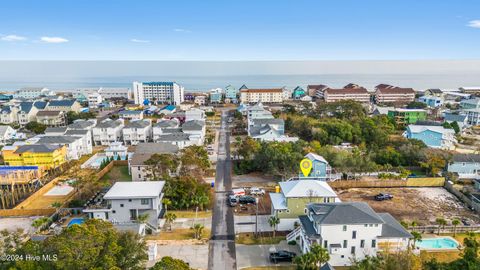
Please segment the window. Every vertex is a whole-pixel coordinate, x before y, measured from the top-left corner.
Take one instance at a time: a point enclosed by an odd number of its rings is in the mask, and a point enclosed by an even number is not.
[[[344,255],[341,255],[341,258],[344,258]]]
[[[290,213],[290,210],[288,209],[286,209],[286,213]]]
[[[343,225],[343,231],[346,231],[347,229],[347,225]]]
[[[120,204],[120,207],[124,207],[124,204]]]
[[[373,224],[369,224],[369,227],[373,227]]]
[[[375,224],[375,227],[378,227],[378,224]]]
[[[304,208],[304,213],[307,214],[308,213],[308,209],[306,208]]]
[[[349,241],[345,240],[343,242],[343,248],[347,248],[348,242]]]
[[[326,240],[324,240],[324,248],[327,248],[328,246],[328,241]]]
[[[127,200],[130,202],[133,200],[131,199]]]
[[[365,240],[361,240],[360,245],[361,248],[364,248],[365,244]]]
[[[357,232],[356,231],[352,231],[352,239],[356,239]]]
[[[141,199],[141,204],[144,205],[148,205],[150,203],[150,199]]]
[[[368,224],[364,224],[364,227],[368,227]]]
[[[352,246],[351,249],[351,254],[355,254],[355,246]]]
[[[112,210],[112,213],[115,214],[117,212],[114,210]]]
[[[372,244],[371,247],[374,248],[376,247],[376,240],[372,240]]]

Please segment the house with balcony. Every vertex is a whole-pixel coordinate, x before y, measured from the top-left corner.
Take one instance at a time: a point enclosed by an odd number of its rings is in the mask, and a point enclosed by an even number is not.
[[[295,223],[299,222],[298,216],[307,214],[306,206],[308,203],[341,202],[334,190],[325,181],[306,179],[302,179],[300,180],[294,180],[279,182],[279,193],[269,193],[271,201],[271,215],[276,216],[280,219],[279,230],[293,230]]]
[[[142,110],[123,110],[125,111],[121,111],[118,113],[120,118],[127,120],[138,120],[143,119],[144,115],[144,111]]]
[[[452,156],[452,161],[448,165],[447,171],[453,173],[457,174],[460,179],[480,179],[480,154],[456,154]]]
[[[56,168],[66,162],[67,151],[67,147],[63,145],[37,144],[27,144],[21,145],[6,146],[2,148],[2,154],[5,164],[12,166],[37,166],[43,170],[47,170]]]
[[[52,100],[48,102],[45,108],[45,110],[50,111],[61,111],[65,113],[72,111],[77,113],[81,111],[83,109],[82,108],[79,102],[74,99],[63,99],[61,100]]]
[[[194,144],[199,145],[203,145],[205,139],[206,127],[205,121],[199,120],[189,120],[191,121],[186,121],[182,126],[181,128],[183,133],[188,134],[190,135],[189,139],[195,142],[194,143]]]
[[[420,125],[409,125],[406,130],[403,134],[403,136],[409,139],[415,139],[420,140],[426,144],[429,147],[450,150],[454,148],[457,141],[455,137],[455,131],[452,129],[447,129],[442,126]]]
[[[66,115],[63,111],[46,110],[42,110],[36,113],[36,121],[49,127],[54,127],[65,126],[67,122]]]
[[[309,153],[304,157],[312,161],[312,168],[307,178],[311,178],[319,180],[327,180],[331,178],[332,169],[329,164],[327,160],[321,156],[314,153]]]
[[[93,218],[111,221],[115,226],[120,225],[133,225],[141,226],[137,218],[141,215],[148,215],[148,219],[144,225],[155,232],[159,232],[159,220],[163,214],[162,200],[164,195],[163,190],[165,183],[164,181],[150,181],[146,182],[116,182],[97,203],[88,206],[83,212],[87,214],[89,218]]]
[[[159,120],[158,122],[154,124],[152,130],[153,136],[153,140],[154,142],[158,141],[159,136],[165,134],[176,132],[181,132],[180,126],[180,122],[179,120],[174,118],[170,120],[166,119]]]
[[[105,119],[92,128],[93,138],[94,145],[108,145],[113,142],[117,142],[122,141],[122,130],[124,126],[124,119],[111,120],[113,119]]]
[[[136,145],[139,143],[144,142],[142,143],[149,142],[152,138],[152,128],[151,119],[143,119],[141,120],[133,120],[126,124],[122,131],[123,133],[123,140],[126,145]]]
[[[239,93],[237,89],[233,86],[231,85],[229,85],[225,87],[225,98],[226,102],[235,103],[239,102],[238,101],[238,93]]]
[[[66,160],[78,160],[81,156],[93,153],[92,152],[92,147],[84,144],[82,137],[76,136],[65,135],[57,136],[59,135],[54,136],[46,135],[40,135],[29,140],[34,140],[36,144],[46,144],[62,146],[66,146]]]
[[[287,236],[287,241],[296,240],[303,254],[308,252],[313,244],[317,244],[327,249],[330,256],[329,264],[336,266],[350,266],[353,260],[361,260],[368,256],[376,256],[379,251],[396,251],[407,250],[409,243],[409,239],[414,238],[399,222],[388,213],[376,213],[366,202],[341,202],[337,203],[312,203],[307,205],[305,214],[299,216],[300,226],[298,227]]]
[[[132,181],[148,181],[153,180],[153,166],[144,163],[150,159],[152,155],[157,154],[169,154],[176,155],[180,150],[178,146],[168,143],[141,143],[136,146],[135,151],[132,156],[129,160],[129,172],[132,177]],[[172,171],[172,176],[174,175]]]
[[[206,118],[205,111],[197,108],[191,108],[185,111],[185,121],[198,120],[206,121],[205,120]]]

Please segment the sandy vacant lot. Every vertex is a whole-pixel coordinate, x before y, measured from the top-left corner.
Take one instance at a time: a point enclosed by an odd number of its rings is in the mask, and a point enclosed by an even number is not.
[[[480,221],[477,215],[468,209],[453,195],[443,188],[353,188],[349,189],[337,190],[337,193],[342,201],[360,201],[367,202],[376,212],[388,212],[400,221],[411,221],[415,220],[421,224],[434,224],[437,217],[443,217],[448,220],[455,218],[466,218],[476,223]],[[381,192],[391,194],[395,197],[389,201],[374,201],[373,196]]]

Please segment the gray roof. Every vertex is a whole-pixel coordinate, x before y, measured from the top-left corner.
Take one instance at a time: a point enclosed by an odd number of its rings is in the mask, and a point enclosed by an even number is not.
[[[69,129],[85,129],[90,127],[96,124],[92,121],[86,120],[78,120],[73,123],[69,125],[68,126]]]
[[[382,219],[385,223],[382,226],[382,233],[381,237],[384,238],[411,238],[413,237],[395,218],[388,213],[378,213],[378,214]]]
[[[463,123],[467,117],[467,115],[455,113],[445,113],[445,121],[455,121],[459,123]]]
[[[62,114],[62,111],[52,111],[42,110],[44,111],[40,111],[37,113],[37,117],[42,116],[58,116]]]
[[[74,106],[72,105],[76,102],[75,100],[65,99],[63,100],[51,100],[48,104],[47,106],[64,107],[69,107]]]
[[[0,128],[0,135],[3,136],[4,136],[6,132],[7,132],[9,128],[12,129],[10,126],[6,125],[1,125]]]
[[[189,134],[181,133],[171,133],[167,134],[163,134],[158,137],[158,140],[161,141],[185,141],[189,140],[190,136]]]
[[[280,125],[284,124],[284,120],[282,119],[274,118],[270,118],[272,119],[254,119],[253,122],[254,125],[264,125],[269,124]]]
[[[453,155],[453,162],[457,162],[474,163],[479,163],[480,161],[480,154],[457,154]]]
[[[313,219],[317,222],[321,224],[370,224],[368,223],[379,224],[384,223],[383,219],[365,202],[343,202],[339,203],[316,203],[307,205],[308,209],[313,212]]]
[[[178,121],[174,120],[160,120],[153,126],[162,128],[171,127],[177,127],[179,125]]]
[[[149,160],[153,153],[134,153],[131,159],[130,160],[130,165],[133,166],[140,166],[145,165],[145,161]]]
[[[88,130],[83,130],[79,129],[77,130],[67,130],[65,133],[65,135],[84,135],[88,133],[90,131]]]
[[[100,128],[114,128],[122,125],[122,121],[120,120],[104,120],[96,125],[95,127]]]
[[[335,270],[335,268],[327,262],[327,263],[320,267],[320,270]]]
[[[65,127],[48,127],[47,129],[46,127],[45,133],[66,133],[64,132],[68,129]]]
[[[306,234],[309,238],[320,238],[320,235],[316,233],[312,220],[311,222],[307,215],[303,215],[299,216],[300,223],[301,223],[304,230]]]
[[[169,143],[140,143],[136,146],[135,153],[143,154],[148,153],[152,154],[157,153],[176,153],[179,151],[179,147],[175,145],[173,145]]]
[[[202,130],[205,125],[205,123],[204,121],[196,120],[186,121],[182,126],[182,130]]]
[[[176,133],[181,133],[182,131],[182,129],[180,128],[162,128],[162,132],[163,134]]]
[[[79,139],[77,138],[79,137],[63,136],[43,136],[36,142],[39,144],[69,144]]]
[[[31,145],[25,145],[19,146],[15,152],[17,154],[25,153],[26,152],[45,153],[49,153],[54,151],[59,148],[61,147],[57,145],[45,144],[33,144]]]
[[[134,121],[130,121],[127,125],[126,123],[125,128],[143,128],[147,127],[151,125],[151,122],[147,120],[138,120]]]

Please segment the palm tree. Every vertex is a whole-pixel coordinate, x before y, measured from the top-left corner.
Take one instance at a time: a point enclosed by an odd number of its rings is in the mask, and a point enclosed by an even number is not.
[[[311,253],[316,266],[319,267],[328,262],[330,258],[328,251],[328,250],[317,244],[313,244],[310,248],[310,253]]]
[[[142,224],[145,224],[149,218],[149,214],[147,212],[146,214],[142,214],[137,216],[137,221]]]
[[[413,243],[412,248],[415,249],[416,245],[417,242],[422,240],[422,237],[420,233],[418,232],[413,231],[411,234],[412,234],[413,238]]]
[[[165,214],[167,214],[168,208],[168,206],[172,204],[172,201],[171,200],[167,198],[163,198],[162,201],[163,204],[165,208]]]
[[[418,224],[415,220],[411,222],[412,230],[413,231],[415,231],[415,228]]]
[[[438,234],[437,232],[438,236],[440,234],[440,230],[441,226],[443,229],[444,227],[447,223],[445,219],[441,218],[437,218],[436,221],[436,222],[438,225]]]
[[[197,224],[199,223],[195,224],[194,225],[192,229],[194,230],[194,238],[196,239],[200,239],[203,231],[204,230],[204,226],[201,224]]]
[[[311,253],[305,253],[304,255],[298,256],[294,258],[294,262],[297,266],[297,269],[300,270],[312,270],[316,268],[315,264],[314,259]]]
[[[277,225],[280,223],[280,219],[276,216],[271,216],[268,220],[269,225],[273,228],[273,238],[275,238],[276,230]]]
[[[453,227],[454,226],[453,234],[455,237],[456,233],[456,227],[460,224],[460,220],[456,219],[455,218],[452,222]]]
[[[166,215],[165,213],[165,217],[166,223],[169,225],[169,229],[171,232],[172,228],[172,223],[176,220],[177,216],[173,213],[167,213]]]
[[[51,204],[51,206],[57,209],[61,207],[63,205],[59,202],[55,202]]]

